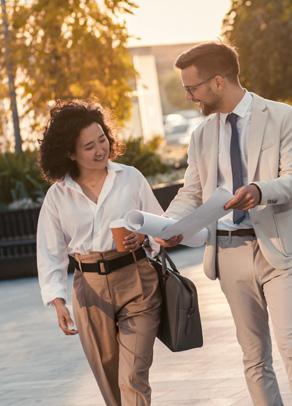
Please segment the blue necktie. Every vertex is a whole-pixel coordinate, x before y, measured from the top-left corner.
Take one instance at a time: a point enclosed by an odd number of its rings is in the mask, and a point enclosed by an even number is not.
[[[231,132],[230,152],[231,164],[233,184],[233,194],[239,187],[243,186],[243,179],[241,157],[239,143],[239,135],[237,126],[237,122],[238,116],[234,113],[232,113],[227,116],[227,120],[230,122],[231,126],[232,134]],[[244,219],[246,215],[245,211],[235,209],[233,212],[233,220],[234,224],[240,224]]]

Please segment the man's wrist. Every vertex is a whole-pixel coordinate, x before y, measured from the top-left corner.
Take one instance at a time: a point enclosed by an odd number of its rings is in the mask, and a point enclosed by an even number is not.
[[[260,204],[262,200],[262,192],[259,186],[255,183],[250,183],[250,185],[252,185],[256,187],[259,193],[259,200],[258,204]]]

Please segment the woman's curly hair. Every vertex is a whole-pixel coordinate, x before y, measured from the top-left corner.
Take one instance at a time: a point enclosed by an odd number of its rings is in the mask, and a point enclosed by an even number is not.
[[[67,173],[75,179],[79,174],[79,170],[76,162],[70,159],[70,155],[75,152],[76,141],[80,134],[81,130],[88,127],[93,123],[98,123],[102,128],[109,141],[110,147],[110,158],[113,159],[122,154],[124,150],[123,145],[116,138],[110,125],[114,127],[109,117],[109,113],[102,108],[100,104],[92,101],[76,100],[66,101],[58,100],[50,112],[50,119],[43,133],[43,138],[40,142],[40,165],[45,179],[51,182],[63,179]]]

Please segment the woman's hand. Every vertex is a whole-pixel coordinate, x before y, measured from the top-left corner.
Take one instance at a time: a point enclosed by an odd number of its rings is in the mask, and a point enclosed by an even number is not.
[[[134,251],[138,249],[141,245],[145,237],[143,234],[132,232],[124,238],[123,243],[126,250],[130,251]]]
[[[73,335],[78,334],[78,331],[72,328],[74,325],[74,323],[70,315],[70,313],[68,309],[65,304],[64,300],[60,298],[57,298],[52,301],[52,303],[55,307],[57,315],[59,327],[63,331],[65,335]]]

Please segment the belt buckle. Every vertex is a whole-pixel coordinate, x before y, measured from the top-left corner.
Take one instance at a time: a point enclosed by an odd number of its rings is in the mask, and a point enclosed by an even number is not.
[[[109,261],[108,261],[104,259],[100,259],[96,261],[97,269],[97,273],[100,275],[106,275],[110,273],[112,271],[109,268]],[[100,264],[103,264],[104,266],[104,271],[101,270]]]
[[[78,264],[79,268],[80,271],[83,272],[82,267],[82,263],[80,258],[80,254],[76,254],[75,257],[73,257]]]

